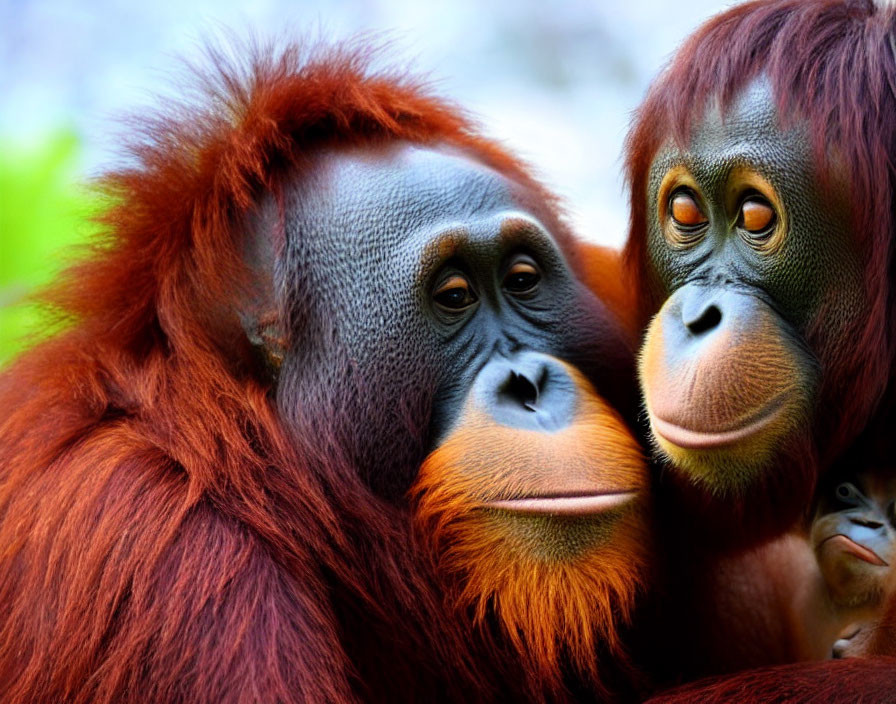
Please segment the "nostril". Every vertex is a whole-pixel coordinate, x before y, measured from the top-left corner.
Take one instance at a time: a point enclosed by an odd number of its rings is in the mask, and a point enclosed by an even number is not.
[[[881,528],[884,524],[881,522],[875,520],[862,518],[858,518],[850,517],[850,522],[856,525],[862,526],[874,530]]]
[[[713,304],[706,307],[698,317],[690,321],[686,321],[685,325],[692,334],[699,335],[712,329],[719,325],[722,318],[721,310]]]
[[[537,385],[525,375],[514,371],[512,371],[507,381],[501,391],[504,396],[526,408],[528,410],[534,412],[538,400],[539,392]]]

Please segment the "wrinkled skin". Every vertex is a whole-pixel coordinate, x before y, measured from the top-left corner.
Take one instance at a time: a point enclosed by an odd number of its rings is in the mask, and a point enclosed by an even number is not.
[[[794,529],[812,501],[818,472],[818,414],[830,411],[822,402],[839,348],[863,319],[866,296],[860,255],[854,246],[849,207],[840,183],[822,184],[805,125],[800,120],[782,128],[767,81],[760,77],[734,99],[724,118],[711,102],[685,148],[670,140],[652,159],[647,185],[646,252],[649,273],[666,302],[649,325],[638,369],[655,451],[665,467],[660,508],[663,534],[674,535],[665,565],[669,594],[683,605],[680,611],[668,610],[659,599],[655,608],[660,638],[651,646],[653,669],[671,680],[784,660],[799,646],[777,639],[774,650],[761,645],[769,635],[791,631],[779,618],[789,590],[763,596],[764,585],[754,581],[755,574],[776,574],[780,557],[798,553],[800,569],[818,570],[802,536],[765,554],[741,552]],[[771,619],[741,614],[738,604],[769,598]],[[740,628],[751,635],[741,643],[731,642],[729,633]]]
[[[359,396],[357,404],[335,429],[376,491],[393,499],[407,492],[423,454],[434,448],[455,421],[475,378],[491,362],[519,359],[532,350],[561,358],[582,369],[600,393],[619,406],[630,392],[623,377],[607,372],[631,368],[629,347],[606,309],[575,279],[548,228],[552,216],[523,189],[461,155],[406,146],[325,154],[313,176],[285,194],[287,250],[278,283],[288,294],[290,348],[280,372],[279,404],[286,417],[295,417],[308,402],[300,397],[310,387],[325,397],[314,402],[333,407],[327,391],[342,391],[344,374]],[[441,307],[432,299],[434,291],[455,273],[468,280],[475,303],[457,310]],[[518,257],[536,264],[540,278],[535,291],[514,295],[503,285],[509,269]],[[430,409],[435,412],[421,447],[418,427],[408,427],[408,418],[427,421]],[[568,402],[567,395],[558,394],[557,404]]]
[[[20,703],[316,701],[567,701],[577,694],[606,700],[644,686],[629,662],[625,640],[637,598],[648,582],[648,470],[632,428],[635,385],[633,345],[607,308],[581,283],[576,268],[577,246],[554,212],[550,197],[503,153],[452,126],[454,118],[420,97],[417,114],[432,112],[431,124],[408,129],[409,141],[391,135],[341,94],[353,98],[386,122],[398,121],[415,99],[393,83],[366,83],[333,59],[321,66],[260,79],[245,120],[222,124],[185,156],[193,122],[147,153],[141,172],[128,171],[107,246],[75,271],[59,299],[84,316],[57,336],[36,346],[0,379],[0,603],[0,701]],[[330,100],[330,113],[300,117],[306,104]],[[329,139],[325,132],[349,112],[352,127]]]
[[[707,496],[734,498],[748,506],[772,492],[810,499],[814,480],[811,428],[823,380],[819,360],[832,358],[835,348],[862,317],[865,304],[861,262],[851,242],[848,207],[838,184],[821,185],[805,128],[800,123],[782,130],[767,81],[759,78],[740,94],[724,117],[711,105],[685,150],[671,141],[657,153],[649,173],[647,251],[651,268],[669,298],[649,327],[639,370],[655,446],[684,482],[695,485]],[[757,515],[749,509],[736,515],[748,530],[778,532],[795,518],[787,512]],[[823,330],[814,323],[824,319]]]
[[[410,489],[417,525],[449,587],[449,606],[485,625],[495,601],[498,620],[519,652],[528,677],[557,689],[568,672],[580,672],[601,694],[606,694],[600,659],[624,660],[619,631],[627,621],[647,570],[647,469],[625,417],[633,407],[634,375],[632,345],[609,311],[575,276],[553,231],[560,229],[552,213],[524,188],[457,152],[406,145],[339,149],[321,154],[307,178],[286,188],[283,199],[285,252],[279,257],[259,246],[250,257],[257,269],[274,268],[273,287],[282,300],[268,304],[290,313],[281,331],[253,334],[260,317],[242,313],[251,335],[277,363],[277,407],[298,439],[328,438],[333,451],[341,452],[377,495],[401,504]],[[280,212],[272,199],[254,223],[262,232],[280,227]],[[282,349],[269,349],[271,339],[283,341]]]

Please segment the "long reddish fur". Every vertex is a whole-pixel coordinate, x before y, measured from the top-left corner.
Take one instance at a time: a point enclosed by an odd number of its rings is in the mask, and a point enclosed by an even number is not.
[[[448,591],[449,600],[463,617],[483,626],[495,620],[534,685],[560,693],[570,675],[582,680],[603,700],[617,695],[603,680],[638,679],[623,638],[633,619],[637,599],[646,589],[653,560],[647,469],[639,446],[621,417],[579,376],[583,391],[575,421],[569,427],[548,435],[496,425],[490,417],[468,408],[447,438],[425,459],[411,492],[416,504],[415,521],[422,540],[431,545],[438,570],[454,588]],[[539,553],[502,517],[481,510],[483,502],[528,489],[533,474],[546,467],[562,467],[573,475],[586,471],[609,489],[637,489],[642,495],[621,515],[593,528],[603,536],[582,551]],[[549,538],[544,535],[544,552],[549,552]],[[553,528],[573,532],[574,526]]]
[[[874,657],[812,663],[799,663],[746,671],[733,675],[700,681],[656,696],[648,700],[648,704],[721,704],[731,702],[742,704],[764,704],[768,702],[779,704],[875,704],[892,701],[896,690],[896,657]]]
[[[814,436],[819,456],[809,463],[809,452],[783,458],[767,480],[768,505],[723,505],[710,495],[696,498],[710,516],[714,507],[737,516],[765,512],[782,528],[809,509],[797,503],[810,494],[819,471],[825,471],[871,420],[893,401],[891,378],[896,350],[896,314],[893,261],[896,221],[896,8],[877,6],[869,0],[758,0],[734,6],[708,21],[689,37],[654,83],[637,114],[626,144],[626,177],[631,190],[630,232],[623,255],[631,288],[640,294],[639,326],[645,326],[667,296],[651,267],[647,255],[648,173],[656,153],[670,140],[686,149],[693,130],[713,100],[724,111],[756,76],[768,76],[783,127],[806,123],[823,188],[849,183],[855,244],[863,259],[868,304],[854,333],[832,341],[825,330],[826,314],[823,310],[807,334],[809,343],[818,354],[823,371]],[[706,672],[705,642],[688,638],[716,625],[714,611],[725,607],[719,598],[707,602],[697,589],[716,569],[720,555],[737,555],[726,532],[718,541],[709,521],[693,521],[676,488],[670,492],[671,500],[660,491],[661,524],[681,533],[669,554],[667,593],[657,598],[653,672],[662,672],[669,681]],[[783,472],[796,473],[787,490],[774,489]],[[768,681],[770,687],[785,681],[774,674]],[[678,613],[664,607],[671,601],[681,605]],[[763,682],[745,675],[741,682]]]
[[[896,7],[881,8],[870,0],[758,0],[737,5],[707,22],[686,40],[668,67],[655,82],[640,109],[627,140],[626,176],[631,189],[630,232],[624,255],[635,289],[641,292],[641,325],[645,325],[663,302],[663,292],[650,269],[646,252],[647,176],[656,151],[670,138],[685,146],[711,99],[718,99],[724,111],[751,80],[764,73],[770,80],[779,114],[785,126],[801,120],[807,121],[823,184],[832,184],[836,176],[849,184],[856,242],[863,255],[868,305],[862,328],[827,345],[823,312],[808,338],[826,372],[819,405],[836,407],[837,412],[820,416],[817,436],[825,445],[822,464],[834,458],[861,430],[887,390],[896,352],[896,307],[893,303],[893,244],[896,227],[896,64],[893,38],[896,28]]]
[[[312,153],[326,146],[391,140],[454,145],[552,200],[520,164],[482,136],[462,113],[404,77],[367,71],[368,51],[291,47],[282,52],[256,47],[242,63],[213,53],[214,70],[201,83],[199,105],[179,105],[139,122],[127,165],[101,180],[110,205],[102,217],[105,239],[45,295],[65,328],[29,351],[0,377],[0,700],[6,702],[316,702],[429,697],[438,681],[440,696],[490,696],[498,680],[463,624],[448,619],[412,539],[408,511],[377,499],[333,448],[333,438],[288,440],[269,397],[270,383],[256,374],[234,308],[249,281],[240,257],[245,218],[263,193],[277,194],[281,178],[303,173]]]

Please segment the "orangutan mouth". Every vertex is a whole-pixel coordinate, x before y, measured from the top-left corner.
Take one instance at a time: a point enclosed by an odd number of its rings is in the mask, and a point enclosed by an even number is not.
[[[654,432],[668,442],[681,448],[691,450],[711,450],[739,443],[761,433],[776,421],[783,412],[788,395],[781,395],[738,426],[729,430],[717,431],[703,431],[686,428],[651,414],[651,424]]]
[[[888,566],[888,563],[884,560],[875,552],[869,548],[854,541],[845,535],[838,533],[823,540],[821,544],[832,542],[842,551],[848,553],[861,560],[876,566]]]
[[[484,508],[497,509],[526,515],[550,515],[568,517],[579,517],[590,516],[606,512],[620,507],[632,500],[638,494],[638,490],[627,490],[618,492],[582,495],[534,496],[528,497],[490,501],[483,504]]]

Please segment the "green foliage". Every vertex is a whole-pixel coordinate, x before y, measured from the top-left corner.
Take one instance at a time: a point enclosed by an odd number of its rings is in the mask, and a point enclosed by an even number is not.
[[[79,140],[71,131],[59,131],[36,143],[25,145],[0,137],[0,364],[8,360],[35,338],[39,338],[48,326],[47,318],[29,298],[40,286],[47,283],[65,266],[71,245],[84,242],[96,228],[88,219],[98,206],[98,199],[78,184],[81,147]]]

